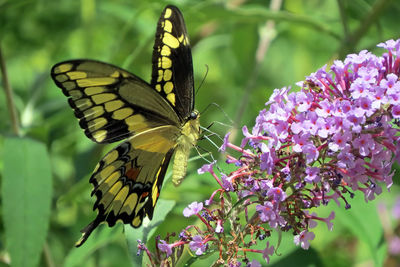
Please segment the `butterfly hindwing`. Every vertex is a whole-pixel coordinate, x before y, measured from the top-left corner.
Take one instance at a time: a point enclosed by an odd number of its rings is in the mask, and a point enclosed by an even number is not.
[[[191,50],[187,33],[183,17],[179,9],[173,6],[167,6],[162,13],[158,23],[153,52],[153,65],[151,86],[157,90],[161,95],[167,99],[174,108],[181,120],[184,121],[194,109],[194,91],[193,70]]]
[[[87,136],[97,143],[109,143],[126,139],[103,157],[95,169],[90,180],[94,188],[92,193],[96,198],[94,209],[98,211],[97,217],[82,230],[83,235],[75,246],[80,246],[85,242],[93,230],[103,221],[112,227],[118,220],[138,228],[146,215],[152,220],[154,210],[171,157],[175,153],[172,171],[172,181],[178,185],[185,176],[190,148],[195,145],[200,133],[199,114],[194,109],[194,92],[192,59],[188,36],[181,11],[173,6],[167,6],[162,13],[157,25],[155,44],[153,50],[151,85],[133,74],[113,65],[92,60],[72,60],[59,63],[52,68],[51,75],[57,86],[61,88]]]
[[[153,215],[154,208],[157,202],[165,174],[179,135],[179,129],[174,126],[162,126],[139,134],[122,143],[104,156],[97,166],[90,179],[94,187],[92,194],[96,196],[96,201],[94,207],[98,212],[96,219],[83,230],[83,235],[77,246],[83,243],[94,229],[103,221],[107,222],[109,226],[113,226],[119,219],[125,224],[130,224],[137,229],[142,223],[143,219],[146,215],[151,219]]]
[[[97,61],[91,60],[72,60],[56,64],[52,69],[51,75],[56,84],[61,88],[63,92],[69,99],[70,106],[74,109],[76,117],[80,120],[79,124],[89,138],[98,143],[108,143],[121,140],[140,132],[159,126],[171,124],[176,125],[179,123],[179,119],[167,101],[161,97],[145,82],[136,76],[115,66]]]

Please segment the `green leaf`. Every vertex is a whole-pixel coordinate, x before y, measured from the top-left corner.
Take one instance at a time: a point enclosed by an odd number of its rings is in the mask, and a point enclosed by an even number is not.
[[[6,246],[11,258],[12,266],[37,266],[39,261],[47,233],[49,224],[52,190],[52,178],[49,157],[46,148],[43,144],[28,138],[5,138],[3,154],[4,166],[2,185],[3,216],[6,238]]]
[[[165,219],[168,214],[172,209],[175,205],[176,202],[171,200],[159,199],[156,208],[155,208],[153,220],[149,222],[145,226],[146,220],[141,227],[136,229],[129,226],[125,226],[125,232],[131,257],[133,262],[133,266],[142,266],[143,253],[137,257],[137,247],[138,243],[137,240],[141,240],[142,242],[147,243],[148,239],[153,235],[157,228]]]
[[[369,250],[369,254],[376,264],[381,261],[381,239],[383,235],[383,228],[377,213],[376,201],[365,202],[363,193],[357,192],[351,203],[351,209],[347,210],[343,208],[336,210],[337,220],[347,227],[357,238],[360,241],[364,242]]]
[[[319,255],[317,250],[312,247],[311,246],[309,250],[304,250],[300,248],[298,248],[294,251],[289,254],[289,253],[283,256],[285,257],[278,257],[278,261],[272,264],[268,265],[272,267],[287,266],[323,266],[323,262],[320,255]]]
[[[63,267],[85,266],[87,261],[90,257],[92,255],[101,248],[106,246],[116,241],[121,235],[121,228],[119,224],[115,226],[110,229],[110,228],[103,224],[98,227],[92,234],[88,240],[79,248],[72,247],[66,258]]]

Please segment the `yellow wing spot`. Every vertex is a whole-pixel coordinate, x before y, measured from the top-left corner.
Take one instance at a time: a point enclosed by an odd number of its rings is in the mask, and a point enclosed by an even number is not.
[[[152,191],[152,199],[153,207],[154,207],[158,198],[159,194],[158,186],[157,185],[160,172],[161,171],[161,167],[160,167],[157,172],[155,181],[153,182]],[[163,164],[165,159],[164,157],[162,164]]]
[[[107,120],[105,118],[101,117],[90,121],[86,124],[88,124],[89,131],[93,132],[94,131],[98,130],[103,127],[103,126],[107,124]]]
[[[95,176],[99,178],[98,179],[96,178],[96,179],[101,185],[102,186],[103,184],[110,186],[120,177],[120,173],[119,171],[115,171],[115,167],[113,165],[109,165],[106,167]]]
[[[163,25],[164,30],[170,33],[172,32],[172,24],[169,20],[165,20],[164,27]]]
[[[171,93],[173,89],[173,83],[171,82],[166,82],[163,87],[164,92],[167,94]]]
[[[103,194],[103,192],[108,190],[121,176],[121,175],[120,171],[115,171],[110,175],[103,178],[103,176],[100,176],[100,178],[98,181],[100,185],[99,184],[98,190],[100,190]]]
[[[158,58],[158,63],[157,64],[158,68],[161,68],[162,64],[161,58]]]
[[[85,94],[90,96],[91,95],[98,94],[106,91],[108,89],[105,87],[89,87],[84,89]]]
[[[103,103],[108,102],[118,97],[114,94],[110,93],[103,93],[105,94],[100,94],[94,95],[92,96],[92,100],[98,105]]]
[[[121,188],[122,186],[122,182],[120,181],[118,182],[116,182],[111,188],[102,198],[100,201],[100,204],[103,204],[104,207],[110,206],[109,205],[113,200],[115,196]]]
[[[79,71],[73,71],[66,73],[71,80],[81,79],[83,78],[87,78],[87,73]]]
[[[140,114],[136,114],[136,115],[131,116],[124,121],[128,124],[142,123],[146,121],[144,116]]]
[[[64,82],[68,80],[68,76],[64,74],[59,74],[61,75],[56,75],[55,78],[58,82]]]
[[[155,87],[155,89],[159,92],[161,92],[161,85],[159,84],[158,83]]]
[[[178,38],[178,39],[180,43],[183,43],[186,47],[189,43],[189,41],[188,37],[183,34]]]
[[[100,163],[97,163],[93,172],[94,173],[96,173],[98,170],[100,166]]]
[[[152,199],[153,207],[155,206],[158,196],[158,188],[156,184],[153,185],[152,195]]]
[[[171,68],[172,64],[171,58],[170,60],[168,57],[162,56],[164,57],[161,57],[162,64],[162,68],[164,69],[168,69]]]
[[[172,71],[170,69],[166,69],[164,72],[164,73],[163,77],[164,81],[168,81],[171,80],[172,75]]]
[[[137,203],[138,197],[139,196],[135,193],[131,193],[125,201],[121,210],[120,209],[120,214],[124,213],[124,212],[128,214],[129,216],[132,213]]]
[[[119,192],[122,187],[123,184],[122,181],[119,181],[117,182],[113,185],[109,191],[109,193],[110,193],[114,196],[116,196],[118,192]]]
[[[134,227],[138,227],[140,226],[142,221],[140,217],[138,216],[137,216],[132,220],[132,224]]]
[[[175,106],[175,94],[171,93],[169,93],[166,98],[167,98],[170,103],[174,106]]]
[[[121,72],[122,76],[122,77],[126,78],[132,76],[127,72]]]
[[[65,64],[58,65],[58,66],[54,68],[54,73],[57,74],[66,72],[71,70],[73,66],[73,64],[69,63],[63,63]]]
[[[122,120],[128,117],[133,114],[133,110],[132,109],[127,107],[128,108],[124,108],[117,110],[113,113],[112,118],[119,120]]]
[[[116,201],[120,201],[121,203],[121,207],[126,198],[129,192],[129,186],[127,185],[125,185],[120,191],[117,195],[115,199]]]
[[[126,119],[125,118],[125,122],[128,126],[128,130],[131,132],[138,131],[148,128],[148,124],[146,122],[145,118],[141,114],[138,114],[131,116]]]
[[[172,10],[169,8],[165,10],[164,18],[166,18],[166,19],[170,17],[172,13]]]
[[[105,130],[99,130],[93,133],[92,134],[93,138],[98,142],[102,142],[106,137],[107,135],[107,131]]]
[[[62,84],[65,89],[67,90],[71,90],[76,88],[76,83],[71,81],[66,81],[68,82],[63,82]]]
[[[167,32],[166,33],[165,31],[164,36],[162,41],[167,45],[172,48],[178,48],[180,43],[177,38],[174,37],[174,36]]]
[[[171,50],[167,45],[163,45],[163,46],[160,53],[162,56],[170,56],[171,52]]]
[[[104,110],[102,106],[95,106],[92,108],[88,109],[84,111],[83,112],[84,116],[87,121],[89,121],[104,114]]]
[[[109,85],[113,84],[117,82],[117,80],[116,78],[108,77],[99,77],[95,78],[89,78],[77,80],[77,82],[78,86],[83,87],[98,86],[105,85]]]
[[[69,91],[69,93],[72,99],[75,100],[76,100],[82,97],[83,95],[81,91],[77,90],[73,90]]]
[[[105,156],[102,160],[106,165],[108,165],[117,160],[119,155],[118,151],[117,150],[113,150]]]
[[[118,214],[129,191],[129,187],[130,186],[126,185],[118,192],[114,199],[113,204],[114,204],[113,209],[115,211],[114,214],[116,215]]]
[[[75,102],[76,107],[80,110],[83,111],[91,107],[94,104],[90,101],[91,100],[87,98],[84,98],[80,99],[76,101]]]
[[[124,104],[121,100],[113,100],[115,101],[110,101],[105,103],[104,105],[107,112],[111,112],[120,108],[125,105]]]
[[[139,212],[142,207],[143,207],[146,202],[145,201],[147,198],[149,193],[147,192],[143,192],[141,196],[139,196],[138,204],[137,204],[134,212],[136,213],[134,214],[138,214],[138,210]]]
[[[118,180],[120,176],[120,172],[118,171],[116,171],[109,176],[104,178],[98,175],[96,175],[95,179],[98,184],[98,186],[93,190],[96,191],[101,191],[102,193],[106,191]]]
[[[157,82],[161,82],[163,77],[163,70],[159,69],[158,72]]]
[[[148,127],[147,123],[145,122],[145,118],[141,115],[139,114],[128,117],[129,118],[125,119],[125,123],[129,126],[128,129],[128,130],[132,132],[136,130],[139,130],[144,129]]]
[[[119,78],[121,74],[120,72],[116,70],[117,71],[115,71],[109,76],[115,78]]]
[[[189,45],[189,40],[187,36],[185,36],[184,43],[185,46]]]

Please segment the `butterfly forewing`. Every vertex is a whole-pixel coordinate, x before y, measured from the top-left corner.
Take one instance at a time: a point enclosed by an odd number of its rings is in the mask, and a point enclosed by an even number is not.
[[[194,112],[193,71],[191,54],[188,37],[182,15],[175,6],[166,6],[157,25],[156,38],[153,53],[153,69],[151,85],[134,75],[113,65],[92,60],[74,60],[58,63],[51,69],[51,75],[56,84],[68,98],[69,103],[73,109],[81,127],[89,138],[98,143],[108,143],[127,139],[105,155],[96,167],[90,179],[94,187],[92,194],[97,197],[94,207],[98,212],[97,217],[82,230],[83,235],[76,245],[80,246],[85,242],[91,233],[100,223],[105,222],[111,227],[119,220],[134,227],[140,227],[145,216],[152,218],[154,209],[158,199],[166,171],[173,154],[177,151],[173,169],[175,180],[182,180],[186,172],[186,162],[189,155],[189,150],[195,143],[199,134],[199,123],[197,113]]]
[[[165,98],[169,101],[182,121],[188,118],[194,107],[194,90],[193,71],[191,51],[188,37],[183,17],[179,9],[173,6],[167,6],[162,13],[158,23],[153,54],[153,65],[151,85]]]
[[[56,64],[52,69],[51,75],[56,84],[61,88],[63,92],[69,99],[69,104],[75,110],[75,115],[79,120],[79,124],[89,138],[98,143],[108,143],[121,140],[140,132],[159,126],[168,124],[179,125],[179,119],[167,101],[156,94],[149,84],[132,74],[113,65],[91,60],[72,60]]]

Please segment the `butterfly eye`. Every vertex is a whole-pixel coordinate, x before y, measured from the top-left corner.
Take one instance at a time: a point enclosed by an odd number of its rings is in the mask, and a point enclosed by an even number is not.
[[[188,117],[192,120],[198,119],[197,118],[199,114],[197,113],[199,112],[194,111],[193,110],[190,114],[190,117]]]

